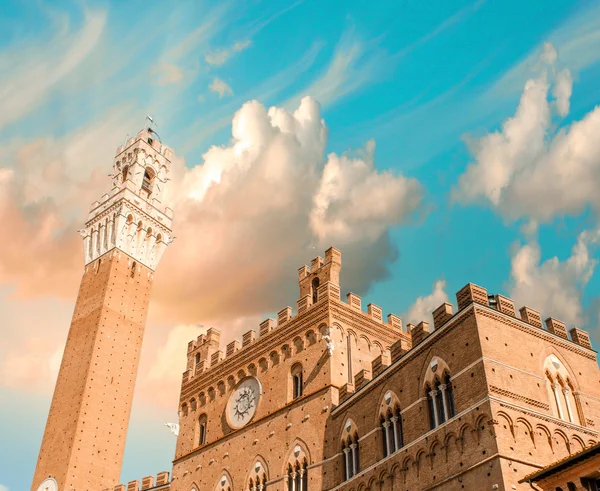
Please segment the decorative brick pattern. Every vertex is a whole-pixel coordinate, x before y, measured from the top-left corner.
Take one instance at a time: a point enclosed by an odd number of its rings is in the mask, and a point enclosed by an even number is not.
[[[490,388],[490,392],[498,394],[516,400],[520,401],[533,406],[539,408],[549,411],[550,409],[549,404],[543,403],[539,401],[532,399],[526,397],[515,393],[492,385]]]
[[[426,321],[421,321],[417,326],[413,326],[410,332],[412,337],[412,346],[416,346],[418,344],[429,335],[429,325]]]
[[[382,309],[378,306],[372,303],[369,303],[367,307],[368,309],[368,315],[369,315],[375,319],[376,321],[381,322],[383,321],[383,314]]]
[[[516,315],[514,303],[512,299],[503,296],[498,294],[496,297],[497,305],[497,309],[501,312],[514,317]]]
[[[464,308],[470,304],[474,302],[479,303],[483,305],[489,305],[487,290],[479,286],[472,283],[468,283],[467,285],[457,292],[456,296],[458,308],[460,310]]]
[[[226,356],[228,357],[232,355],[237,351],[240,349],[240,343],[237,339],[227,344],[226,351]]]
[[[548,317],[545,322],[548,332],[555,334],[563,338],[568,339],[565,323],[552,317]]]
[[[570,335],[573,342],[585,348],[592,349],[592,344],[591,346],[590,338],[588,333],[575,327],[569,330]]]
[[[261,337],[266,336],[269,332],[275,328],[275,320],[270,318],[260,323],[259,329],[260,335]]]
[[[347,304],[352,308],[356,310],[361,311],[362,310],[361,301],[361,297],[351,292],[347,294]]]
[[[543,327],[541,316],[539,312],[526,306],[524,306],[519,310],[522,320],[536,327],[541,328]]]
[[[256,333],[255,330],[250,330],[243,334],[243,338],[242,345],[244,347],[255,341],[256,337]]]
[[[437,329],[450,319],[452,318],[453,314],[453,309],[451,304],[447,303],[444,303],[433,311],[433,317],[434,329]]]
[[[390,313],[387,317],[388,324],[395,330],[398,331],[402,331],[402,320],[399,316]]]
[[[288,306],[283,309],[278,313],[278,317],[277,322],[279,327],[280,327],[287,323],[292,317],[292,308]]]

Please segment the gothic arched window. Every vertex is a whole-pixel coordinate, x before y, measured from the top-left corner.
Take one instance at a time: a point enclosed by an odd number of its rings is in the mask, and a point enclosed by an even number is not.
[[[445,371],[440,379],[437,375],[433,380],[431,385],[427,384],[425,388],[427,399],[431,430],[444,423],[455,416],[455,409],[453,388],[449,372]]]
[[[360,472],[360,462],[359,439],[358,433],[356,432],[352,435],[348,436],[346,440],[342,440],[342,453],[344,473],[344,480],[349,480]]]
[[[380,416],[380,419],[382,430],[383,454],[384,458],[400,449],[403,445],[403,438],[401,416],[401,412],[399,406],[396,406],[393,411],[390,409],[385,413]]]

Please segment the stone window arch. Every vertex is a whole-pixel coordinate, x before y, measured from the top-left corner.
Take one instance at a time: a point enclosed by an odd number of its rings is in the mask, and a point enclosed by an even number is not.
[[[291,455],[289,456],[285,472],[286,473],[285,478],[287,482],[286,491],[308,491],[308,459],[307,454],[304,449],[300,444],[296,444],[293,449]]]
[[[148,193],[150,195],[152,192],[154,182],[155,174],[154,170],[150,167],[146,167],[144,173],[144,175],[142,183],[142,189]]]
[[[430,428],[433,429],[449,420],[456,415],[454,395],[454,391],[451,379],[451,373],[446,363],[439,358],[433,357],[429,364],[424,388],[426,395],[430,424]]]
[[[250,471],[248,479],[247,478],[248,485],[247,487],[248,491],[266,491],[267,487],[268,479],[268,470],[265,463],[262,458],[258,457]]]
[[[303,369],[301,363],[297,363],[292,367],[291,372],[292,390],[292,399],[295,400],[303,395]]]
[[[129,165],[124,165],[122,169],[122,183],[124,183],[127,181],[129,173]]]
[[[196,441],[198,446],[201,446],[205,444],[207,439],[207,418],[206,414],[203,414],[198,417],[197,436]]]
[[[359,436],[357,431],[353,431],[355,432],[344,439],[343,438],[341,444],[344,473],[344,480],[348,480],[352,478],[360,472],[360,453]]]
[[[550,354],[545,360],[543,365],[553,415],[565,421],[580,425],[580,419],[577,410],[578,405],[576,401],[578,394],[574,389],[573,378],[567,368],[556,355]]]
[[[233,485],[232,480],[227,471],[224,471],[222,475],[219,479],[214,489],[216,491],[232,491],[233,487]]]
[[[395,405],[393,409],[391,407],[380,415],[380,421],[382,432],[383,454],[384,458],[394,453],[404,446],[403,437],[401,411],[399,405]]]

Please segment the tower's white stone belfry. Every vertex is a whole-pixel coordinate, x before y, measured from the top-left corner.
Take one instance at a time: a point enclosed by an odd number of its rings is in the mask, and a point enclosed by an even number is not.
[[[162,202],[169,179],[171,151],[158,140],[150,128],[143,130],[117,149],[112,172],[112,189],[98,201],[93,203],[85,227],[78,232],[83,236],[85,267],[32,483],[31,491],[73,491],[113,489],[119,482],[132,401],[154,272],[163,253],[173,238],[171,234],[172,210]]]
[[[158,141],[150,129],[140,131],[137,136],[128,140],[124,145],[118,148],[114,161],[112,174],[113,186],[110,192],[92,204],[86,226],[80,232],[84,238],[84,252],[86,265],[115,248],[126,253],[140,263],[154,271],[167,246],[172,240],[171,232],[172,210],[164,205],[162,200],[168,185],[172,154],[171,150]]]

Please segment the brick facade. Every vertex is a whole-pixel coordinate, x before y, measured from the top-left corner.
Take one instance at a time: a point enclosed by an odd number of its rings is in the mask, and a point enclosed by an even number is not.
[[[172,212],[159,203],[169,169],[170,150],[154,140],[149,130],[144,130],[117,150],[114,164],[113,189],[93,204],[85,228],[79,231],[83,238],[85,267],[34,475],[31,490],[98,490],[117,485],[119,481],[133,394],[155,266],[169,243]]]
[[[220,357],[220,333],[213,329],[188,345],[188,366],[182,380],[180,426],[170,491],[265,489],[287,491],[330,490],[513,489],[530,489],[528,484],[518,482],[526,475],[599,440],[597,426],[600,416],[600,372],[586,332],[571,329],[571,339],[564,337],[565,329],[544,329],[538,313],[526,306],[519,317],[511,298],[488,294],[484,288],[470,284],[457,293],[458,313],[447,302],[434,311],[434,326],[423,323],[403,329],[401,319],[392,314],[385,323],[380,308],[372,304],[363,313],[360,296],[351,293],[342,302],[337,282],[341,267],[341,253],[330,248],[324,261],[319,258],[300,269],[299,313],[293,316],[287,308],[280,312],[279,321],[266,321],[244,338],[245,342]],[[231,430],[225,409],[238,383],[255,376],[263,387],[253,419],[241,429]],[[301,365],[303,394],[293,399],[294,376]],[[200,440],[200,424],[205,425],[207,438]],[[308,287],[318,277],[317,295]],[[565,326],[554,318],[545,325]]]

